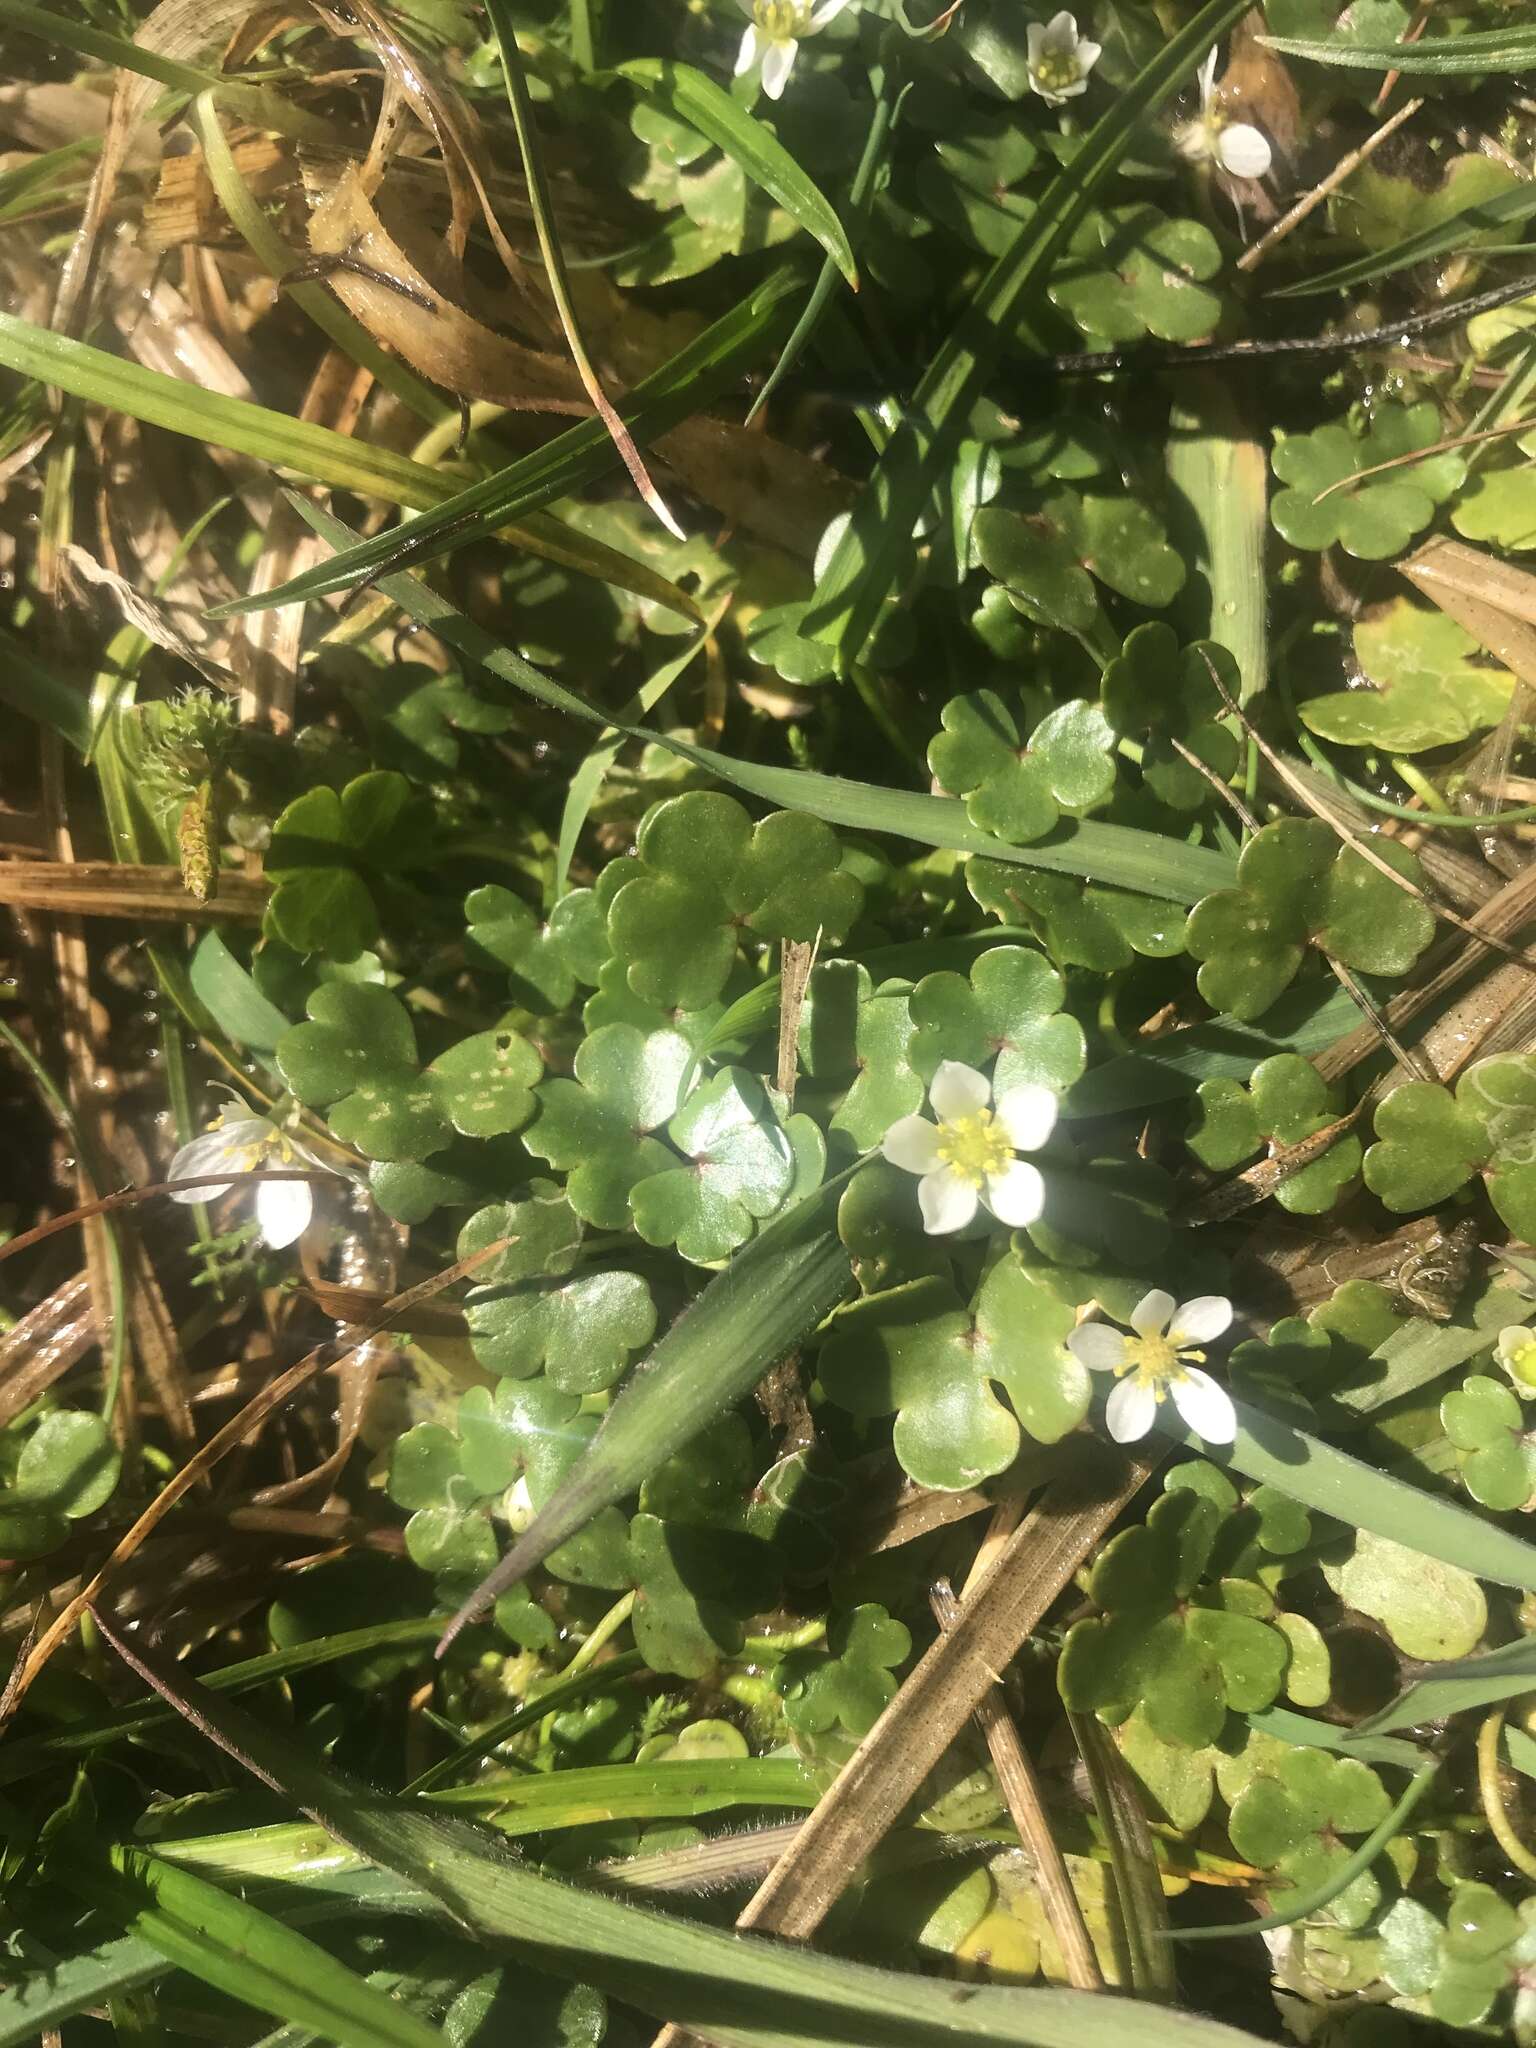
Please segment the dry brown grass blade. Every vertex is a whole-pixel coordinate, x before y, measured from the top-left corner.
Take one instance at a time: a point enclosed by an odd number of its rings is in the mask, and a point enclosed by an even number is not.
[[[953,1632],[937,1640],[918,1663],[800,1831],[793,1846],[739,1915],[736,1924],[797,1938],[809,1937],[951,1745],[996,1678],[1032,1633],[1080,1564],[1156,1468],[1154,1458],[1121,1455],[1083,1438],[1057,1448],[1059,1473],[967,1598]],[[681,2048],[685,2032],[669,2024],[656,2038],[652,2048]]]
[[[317,260],[336,265],[325,278],[331,290],[376,340],[398,353],[421,376],[449,391],[512,409],[590,417],[592,409],[575,368],[567,359],[529,348],[493,331],[443,295],[385,228],[364,191],[356,168],[349,166],[329,185],[307,224],[310,246]],[[659,438],[655,449],[693,492],[727,518],[798,555],[806,555],[827,523],[850,505],[852,490],[845,478],[800,451],[732,422],[700,415]]]
[[[164,87],[139,73],[120,71],[82,218],[61,273],[51,324],[60,332],[79,333],[88,313],[102,232],[125,163],[148,110]],[[258,9],[251,0],[162,0],[137,28],[134,39],[143,50],[195,64],[220,51],[239,24]]]
[[[99,1339],[99,1329],[92,1311],[89,1284],[82,1271],[26,1313],[0,1338],[0,1428],[9,1423],[77,1362]]]
[[[260,919],[270,888],[263,879],[233,872],[220,872],[217,900],[200,904],[187,893],[178,868],[104,862],[0,861],[0,903],[60,914],[181,922],[213,922],[228,919]]]
[[[1420,98],[1406,102],[1357,147],[1338,159],[1332,170],[1271,226],[1264,235],[1238,258],[1236,268],[1241,271],[1252,271],[1329,196],[1381,147],[1424,103]]]
[[[1460,542],[1437,537],[1399,565],[1403,575],[1467,631],[1483,647],[1526,683],[1536,686],[1536,575]]]
[[[1039,1784],[999,1685],[989,1686],[974,1715],[985,1738],[1001,1792],[1024,1847],[1033,1859],[1038,1892],[1044,1913],[1060,1952],[1069,1984],[1076,1990],[1101,1991],[1104,1981],[1067,1867],[1045,1812]],[[948,1634],[959,1620],[961,1609],[947,1580],[940,1580],[930,1589],[930,1601],[939,1624]]]
[[[318,1346],[287,1371],[268,1383],[176,1472],[34,1644],[7,1693],[0,1730],[8,1724],[33,1682],[118,1569],[132,1557],[175,1505],[227,1455],[255,1431],[272,1413],[325,1369],[332,1368],[385,1327],[386,1316],[409,1309],[450,1286],[506,1247],[505,1237],[406,1290],[385,1305],[384,1317],[361,1326],[348,1340],[330,1339]]]
[[[820,934],[812,943],[787,940],[781,944],[780,971],[780,999],[776,1070],[776,1086],[792,1107],[799,1062],[798,1035],[809,979],[814,966]]]

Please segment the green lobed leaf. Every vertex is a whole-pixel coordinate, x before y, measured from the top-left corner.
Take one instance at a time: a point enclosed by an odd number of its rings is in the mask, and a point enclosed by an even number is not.
[[[617,65],[615,74],[636,86],[650,104],[705,136],[718,147],[820,243],[856,291],[858,274],[848,237],[833,207],[769,127],[746,112],[735,99],[693,66],[649,57]]]

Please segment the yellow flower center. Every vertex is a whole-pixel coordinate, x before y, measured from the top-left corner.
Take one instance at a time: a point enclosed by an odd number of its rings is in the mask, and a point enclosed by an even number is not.
[[[1044,50],[1034,68],[1034,76],[1038,86],[1046,92],[1059,92],[1078,83],[1083,74],[1075,51],[1062,48]]]
[[[1163,1400],[1170,1385],[1184,1377],[1186,1360],[1202,1364],[1205,1355],[1202,1351],[1177,1348],[1167,1335],[1153,1335],[1127,1338],[1124,1358],[1116,1370],[1117,1377],[1132,1375],[1151,1387],[1158,1401]]]
[[[1526,1387],[1536,1388],[1536,1338],[1506,1352],[1505,1363],[1513,1378]]]
[[[969,1115],[938,1124],[937,1149],[942,1164],[978,1189],[985,1185],[990,1176],[1002,1172],[1014,1157],[1013,1145],[990,1109],[982,1109]]]
[[[754,0],[753,21],[760,35],[770,42],[779,43],[795,41],[807,32],[811,11],[809,0]]]

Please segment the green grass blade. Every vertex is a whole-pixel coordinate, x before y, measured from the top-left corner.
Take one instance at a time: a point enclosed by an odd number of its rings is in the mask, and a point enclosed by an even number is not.
[[[597,794],[627,736],[625,728],[637,726],[683,675],[707,643],[729,606],[722,602],[696,636],[680,652],[662,664],[618,713],[618,723],[606,728],[601,739],[580,762],[569,780],[559,828],[553,886],[557,897],[565,892],[576,845]]]
[[[1262,36],[1259,41],[1280,53],[1338,67],[1371,70],[1398,70],[1412,75],[1467,76],[1521,71],[1536,63],[1536,27],[1525,26],[1400,43],[1374,44],[1346,39],[1316,39]]]
[[[1337,1755],[1352,1756],[1365,1763],[1393,1765],[1415,1772],[1425,1760],[1424,1752],[1414,1744],[1382,1736],[1363,1736],[1358,1729],[1317,1721],[1286,1708],[1276,1707],[1244,1714],[1249,1727],[1295,1746],[1318,1748]]]
[[[1360,1724],[1357,1732],[1381,1736],[1426,1722],[1439,1721],[1459,1712],[1486,1706],[1536,1690],[1536,1640],[1526,1638],[1481,1655],[1443,1663],[1406,1686],[1389,1704]]]
[[[166,1970],[162,1953],[137,1934],[99,1940],[87,1953],[59,1959],[48,1967],[24,1973],[13,1967],[7,1971],[10,1980],[0,1992],[0,2048],[33,2048],[72,2015],[103,2005],[108,1998],[146,1983]]]
[[[275,130],[299,140],[335,146],[334,127],[299,111],[273,90],[226,78],[217,72],[169,58],[130,39],[20,0],[0,0],[0,24],[44,40],[48,45],[141,75],[191,96],[212,89],[224,103],[254,125]]]
[[[199,1687],[178,1668],[110,1630],[119,1654],[195,1720],[201,1731],[354,1850],[440,1903],[461,1925],[554,1975],[595,1984],[655,2015],[673,2018],[732,2048],[894,2048],[1123,2048],[1127,2019],[1121,2002],[1073,1992],[968,1984],[959,1999],[953,1982],[849,1962],[804,1946],[729,1932],[551,1880],[508,1858],[471,1825],[380,1798],[314,1761],[291,1737]],[[1255,2048],[1256,2036],[1188,2013],[1149,2006],[1135,2009],[1139,2048]]]
[[[60,334],[0,313],[0,366],[175,433],[241,453],[326,484],[409,506],[454,504],[459,480],[387,450],[247,401],[217,394]],[[688,617],[698,609],[684,593],[633,557],[592,540],[546,515],[535,515],[507,536],[539,557],[649,597]],[[262,607],[266,596],[222,608],[227,611]]]
[[[896,434],[855,506],[853,516],[821,578],[804,630],[835,649],[844,670],[859,658],[906,559],[914,529],[944,464],[1007,344],[1027,293],[1043,285],[1049,265],[1130,143],[1138,123],[1195,68],[1214,43],[1245,11],[1244,0],[1212,0],[1148,64],[1081,143],[1008,249],[997,259],[919,383],[911,408],[917,419]]]
[[[858,275],[852,245],[833,206],[766,125],[745,111],[731,95],[691,65],[647,57],[618,65],[615,74],[635,86],[651,105],[707,137],[821,244],[853,289],[858,290]]]
[[[635,1492],[643,1479],[745,1393],[838,1303],[853,1282],[849,1256],[832,1227],[841,1176],[762,1229],[708,1285],[653,1349],[643,1367],[621,1391],[598,1432],[555,1494],[504,1557],[457,1612],[444,1635],[444,1645],[506,1587],[515,1584],[604,1507]]]
[[[1363,1462],[1292,1425],[1239,1401],[1237,1438],[1231,1446],[1205,1445],[1203,1455],[1260,1483],[1272,1485],[1317,1512],[1493,1582],[1536,1592],[1536,1546],[1466,1508],[1426,1493]],[[1182,1441],[1188,1432],[1167,1405],[1158,1411],[1158,1425]]]
[[[486,537],[602,477],[618,464],[618,454],[601,422],[593,418],[563,432],[533,454],[476,483],[395,530],[359,544],[273,590],[217,607],[215,617],[297,602],[346,588],[409,562],[424,563],[470,541]],[[641,447],[695,413],[738,378],[751,359],[772,340],[787,318],[787,298],[799,282],[792,265],[777,269],[746,298],[630,392],[620,414]]]
[[[894,790],[801,770],[749,763],[641,725],[619,727],[629,737],[657,743],[765,802],[811,814],[852,831],[895,834],[924,844],[1078,876],[1186,905],[1234,882],[1235,862],[1223,853],[1188,845],[1166,836],[1087,821],[1062,823],[1048,840],[1017,847],[973,828],[961,802],[917,791]],[[412,575],[385,573],[378,586],[413,619],[427,626],[463,656],[540,702],[590,724],[607,724],[607,716],[538,670]],[[294,501],[306,520],[335,547],[355,538],[349,529],[305,500]]]
[[[238,1692],[383,1650],[406,1648],[435,1641],[441,1622],[418,1616],[326,1636],[234,1663],[205,1675],[202,1681],[210,1690]],[[92,1721],[72,1721],[44,1734],[16,1737],[0,1748],[0,1784],[16,1783],[35,1773],[45,1761],[84,1755],[171,1720],[171,1710],[153,1700]]]
[[[100,1902],[127,1922],[127,1931],[144,1939],[170,1962],[255,2009],[307,2027],[343,2048],[444,2048],[442,2033],[378,1990],[315,1943],[268,1914],[199,1877],[141,1851],[121,1847],[112,1856],[122,1882],[100,1890]]]
[[[1276,299],[1308,297],[1378,280],[1411,266],[1446,254],[1468,252],[1473,234],[1514,226],[1536,216],[1536,184],[1526,183],[1461,211],[1388,247],[1288,285],[1269,295]]]
[[[0,628],[0,702],[58,734],[84,758],[91,738],[90,712],[85,695],[69,686],[34,658],[22,643]]]
[[[500,1833],[514,1838],[611,1822],[698,1818],[739,1807],[809,1810],[819,1799],[818,1785],[800,1761],[785,1756],[606,1765],[559,1770],[513,1779],[502,1773],[490,1782],[431,1793],[431,1808],[463,1816],[484,1816]],[[292,1880],[312,1869],[315,1859],[316,1829],[305,1823],[159,1841],[155,1853],[180,1866],[199,1868],[221,1880]],[[559,1709],[557,1699],[530,1701],[530,1720]],[[332,1852],[323,1859],[328,1874],[345,1865]]]

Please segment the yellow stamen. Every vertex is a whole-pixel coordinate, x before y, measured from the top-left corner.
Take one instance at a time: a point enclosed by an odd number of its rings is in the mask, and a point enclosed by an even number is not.
[[[1037,85],[1046,92],[1059,92],[1081,81],[1082,71],[1075,52],[1059,49],[1043,51],[1034,68],[1034,75]]]
[[[975,1113],[938,1124],[937,1149],[941,1163],[977,1189],[981,1189],[992,1175],[1002,1172],[1014,1157],[1012,1143],[990,1109],[981,1109]]]
[[[1204,1363],[1204,1351],[1176,1347],[1166,1334],[1127,1338],[1123,1360],[1115,1369],[1117,1377],[1132,1375],[1151,1387],[1160,1402],[1169,1386],[1185,1376],[1185,1362]]]
[[[770,42],[779,43],[796,40],[808,30],[811,11],[809,0],[754,0],[753,21],[761,36]]]

